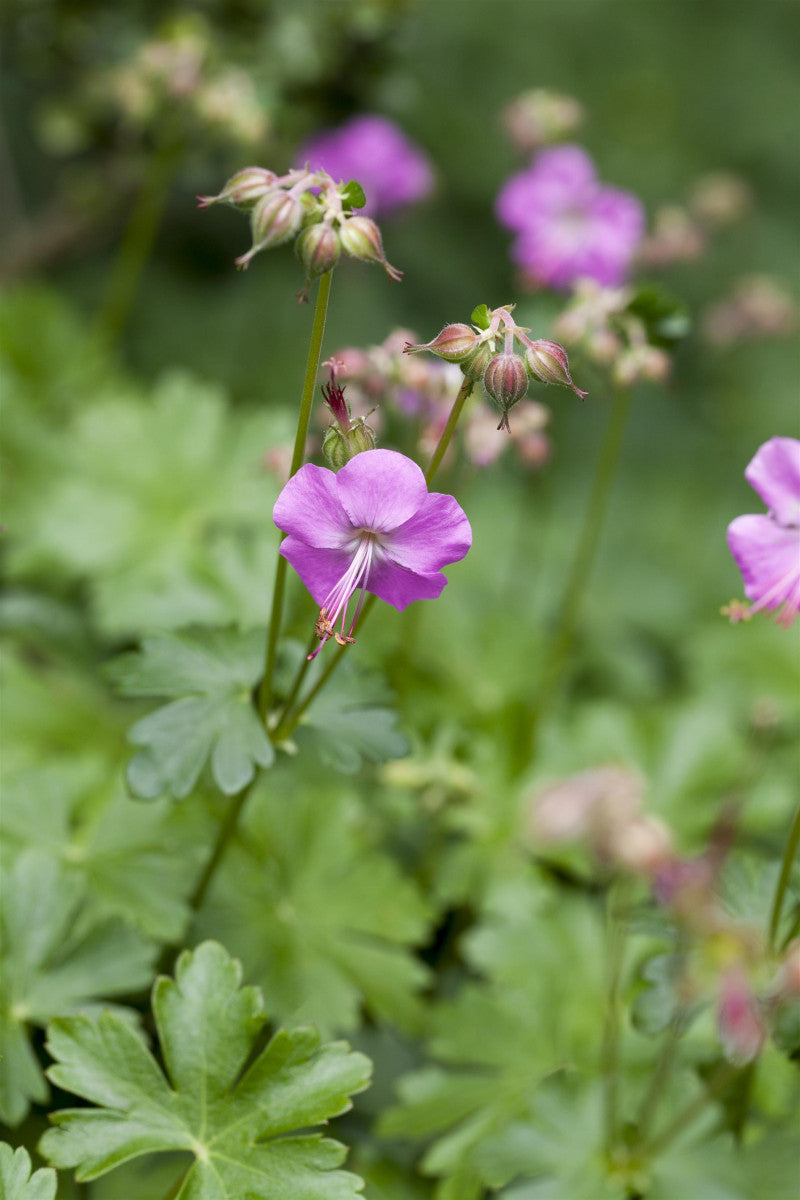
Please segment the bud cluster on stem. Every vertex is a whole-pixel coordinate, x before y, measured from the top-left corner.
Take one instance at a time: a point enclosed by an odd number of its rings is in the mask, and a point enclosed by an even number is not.
[[[498,428],[510,432],[508,413],[527,393],[530,380],[567,386],[582,400],[587,394],[576,387],[571,378],[566,351],[557,343],[544,339],[532,340],[527,336],[530,330],[516,324],[512,316],[513,304],[492,310],[484,307],[472,314],[482,318],[481,323],[472,326],[461,323],[448,324],[431,342],[415,345],[407,344],[404,351],[409,354],[427,351],[449,362],[458,364],[468,379],[482,382],[486,393],[501,415]]]
[[[371,218],[353,213],[353,206],[364,203],[363,191],[354,183],[337,183],[323,170],[312,171],[308,168],[292,170],[281,176],[262,167],[247,167],[235,174],[218,195],[199,198],[201,208],[223,202],[249,214],[252,238],[251,249],[236,259],[237,268],[244,270],[258,253],[294,239],[295,251],[306,272],[306,280],[297,297],[306,301],[312,281],[333,269],[342,255],[382,266],[392,280],[400,280],[402,273],[386,260],[379,227]]]

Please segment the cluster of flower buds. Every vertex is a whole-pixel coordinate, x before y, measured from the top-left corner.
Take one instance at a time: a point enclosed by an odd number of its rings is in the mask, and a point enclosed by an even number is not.
[[[615,383],[628,386],[640,381],[663,382],[668,378],[671,368],[671,358],[663,348],[650,344],[643,322],[627,310],[634,294],[632,288],[603,288],[592,280],[584,279],[578,284],[568,305],[555,321],[554,333],[569,345],[578,346],[590,359],[610,368]]]
[[[247,146],[263,140],[269,132],[269,123],[250,76],[241,69],[217,64],[213,53],[214,39],[206,22],[195,14],[172,21],[160,37],[142,43],[128,62],[115,67],[104,75],[100,90],[111,94],[129,123],[143,128],[180,107],[185,116],[198,122],[206,133],[213,132]]]
[[[571,378],[566,351],[558,343],[543,339],[531,340],[527,335],[531,330],[517,325],[512,316],[513,304],[492,310],[483,305],[472,312],[473,326],[460,323],[447,325],[432,341],[422,344],[407,344],[404,352],[411,354],[427,351],[448,362],[457,364],[468,379],[482,382],[486,393],[501,415],[498,428],[510,432],[508,416],[511,409],[526,395],[531,380],[567,386],[582,400],[587,394],[576,387]]]
[[[584,117],[583,107],[575,98],[542,89],[532,89],[521,94],[505,107],[502,114],[503,126],[512,145],[524,154],[529,154],[545,145],[567,138],[582,125]]]
[[[357,454],[374,448],[376,443],[375,431],[366,421],[364,417],[353,418],[351,411],[345,399],[344,392],[336,377],[336,360],[330,360],[325,364],[330,370],[330,381],[322,386],[322,392],[325,402],[333,417],[333,421],[324,438],[322,445],[323,454],[333,470],[337,470]]]
[[[797,302],[780,282],[768,276],[749,276],[739,280],[731,296],[717,303],[706,311],[702,324],[702,331],[706,340],[716,346],[727,347],[744,340],[792,336],[800,324],[800,313]]]
[[[717,1033],[727,1059],[740,1065],[755,1059],[789,1007],[800,1006],[800,940],[794,940],[777,956],[770,952],[764,931],[732,913],[722,898],[721,876],[735,839],[735,822],[731,811],[724,812],[703,854],[687,859],[676,854],[671,833],[663,821],[642,812],[643,786],[640,776],[621,766],[601,766],[576,774],[535,793],[529,802],[523,838],[534,849],[566,842],[584,843],[606,873],[631,874],[649,883],[655,900],[680,930],[683,950],[674,980],[676,1000],[687,1012],[709,1003],[715,1007]]]
[[[222,202],[249,213],[253,243],[250,250],[235,260],[238,268],[245,269],[256,254],[294,239],[296,252],[306,272],[306,281],[298,296],[305,301],[312,281],[334,268],[342,253],[355,259],[380,264],[391,278],[397,280],[403,275],[386,260],[379,226],[370,218],[352,212],[364,202],[363,191],[356,182],[336,183],[324,170],[294,169],[281,176],[262,167],[247,167],[235,174],[218,195],[199,198],[201,208]]]
[[[736,223],[746,215],[752,206],[751,192],[746,182],[734,176],[722,172],[700,177],[693,185],[687,204],[673,203],[663,205],[656,211],[652,230],[641,242],[636,255],[639,262],[651,267],[663,268],[675,263],[695,260],[705,252],[710,238],[718,230]]]

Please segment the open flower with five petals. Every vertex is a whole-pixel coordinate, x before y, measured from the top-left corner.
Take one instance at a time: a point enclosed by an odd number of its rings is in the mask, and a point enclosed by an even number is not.
[[[800,609],[800,441],[794,438],[774,437],[760,447],[746,469],[745,477],[769,508],[768,514],[749,514],[738,517],[728,527],[728,545],[742,574],[746,596],[752,603],[749,609],[736,614],[748,616],[763,609],[778,610],[777,620],[784,626],[792,625]]]
[[[399,452],[375,448],[358,454],[336,472],[307,463],[289,480],[276,501],[273,516],[276,525],[287,534],[280,552],[293,566],[321,608],[316,628],[320,643],[312,657],[331,636],[341,645],[349,643],[367,591],[401,611],[414,600],[439,597],[447,582],[441,568],[466,556],[473,537],[468,519],[452,495],[428,492],[426,480],[418,465]],[[348,622],[348,609],[352,598],[359,589],[361,594],[352,617]]]

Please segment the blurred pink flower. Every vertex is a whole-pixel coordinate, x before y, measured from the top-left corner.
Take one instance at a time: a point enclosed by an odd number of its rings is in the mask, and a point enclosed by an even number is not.
[[[580,278],[589,278],[604,286],[614,286],[624,282],[645,228],[644,210],[639,200],[632,194],[602,185],[597,179],[592,160],[580,146],[564,145],[542,151],[527,169],[512,176],[498,195],[496,210],[499,220],[517,235],[511,251],[513,260],[534,284],[567,289]]]
[[[432,168],[426,155],[390,119],[377,115],[359,115],[334,129],[320,133],[300,149],[296,157],[299,164],[308,163],[312,170],[323,169],[337,181],[356,180],[364,189],[366,201],[362,211],[372,216],[388,213],[422,199],[432,191],[434,179]]]
[[[768,514],[749,514],[738,517],[727,528],[728,545],[743,577],[745,594],[752,603],[747,616],[766,608],[779,611],[777,620],[784,626],[792,625],[800,608],[800,440],[776,436],[761,446],[745,471],[745,478],[769,507]]]

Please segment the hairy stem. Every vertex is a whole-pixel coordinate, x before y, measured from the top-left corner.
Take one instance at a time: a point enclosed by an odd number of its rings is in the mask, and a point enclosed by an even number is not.
[[[683,1012],[679,1011],[673,1017],[663,1040],[658,1058],[649,1085],[642,1102],[636,1124],[639,1139],[643,1142],[647,1138],[667,1081],[671,1073],[680,1040],[685,1028],[685,1020]]]
[[[604,1124],[606,1149],[610,1152],[616,1141],[618,1121],[619,1068],[621,1024],[621,986],[626,936],[626,929],[622,885],[616,884],[610,889],[607,900],[607,975],[606,1008],[601,1050],[601,1070],[604,1100]]]
[[[346,647],[337,647],[315,685],[300,703],[293,713],[289,713],[289,703],[285,707],[280,721],[271,738],[276,742],[288,738],[296,727],[306,710],[326,684],[343,657]],[[474,380],[465,378],[455,399],[444,428],[435,449],[425,476],[428,487],[432,483],[447,450],[457,423],[466,401],[474,387]],[[363,629],[364,624],[375,603],[375,595],[370,595],[364,605],[359,620],[359,628]],[[294,699],[299,691],[300,681],[296,678],[292,686],[290,695]],[[305,673],[305,666],[301,665],[298,674]]]
[[[778,880],[772,906],[769,925],[769,945],[772,950],[776,949],[782,910],[794,862],[800,843],[800,804],[795,813],[784,850],[780,874]]]
[[[101,309],[97,319],[97,336],[100,343],[109,349],[115,346],[126,324],[144,269],[153,246],[181,151],[181,143],[171,130],[165,132],[152,155],[129,221],[124,233]]]
[[[318,374],[332,277],[332,272],[326,272],[320,279],[317,293],[293,453],[289,478],[299,470],[303,461],[312,408],[314,391]],[[264,672],[258,694],[258,707],[261,718],[266,724],[273,696],[273,681],[277,649],[283,614],[287,561],[279,554],[276,569]],[[281,534],[281,543],[286,535]]]

